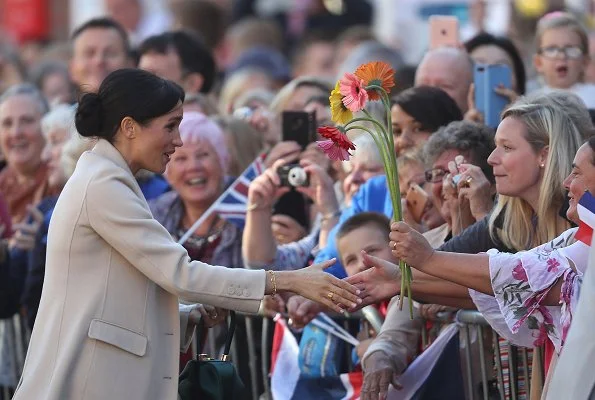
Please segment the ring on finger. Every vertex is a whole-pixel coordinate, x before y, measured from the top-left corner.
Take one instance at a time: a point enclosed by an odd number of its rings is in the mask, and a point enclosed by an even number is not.
[[[469,178],[468,176],[464,182],[464,186],[466,187],[469,187],[472,181],[473,181],[473,177],[469,176]]]
[[[394,251],[395,250],[397,249],[397,244],[395,241],[392,246]]]
[[[334,297],[334,293],[333,292],[329,292],[327,295],[328,298],[332,301]]]

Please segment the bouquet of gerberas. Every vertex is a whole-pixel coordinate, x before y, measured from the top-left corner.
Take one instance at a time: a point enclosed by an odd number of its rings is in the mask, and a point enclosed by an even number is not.
[[[318,133],[327,140],[317,141],[318,145],[332,160],[348,160],[350,155],[349,150],[355,150],[355,146],[349,139],[346,134],[350,130],[361,130],[370,134],[377,146],[382,157],[393,208],[393,220],[398,221],[402,220],[401,200],[398,176],[398,172],[392,132],[391,107],[388,93],[394,85],[394,70],[385,62],[371,62],[360,66],[354,73],[346,73],[337,83],[329,98],[333,122],[337,124],[333,127],[325,126],[318,128]],[[411,270],[404,262],[400,261],[399,266],[401,270],[401,293],[399,304],[402,308],[402,296],[407,296],[411,299]],[[386,117],[380,121],[373,117],[365,108],[367,101],[380,101],[385,109]],[[412,302],[410,301],[410,312],[412,316]],[[361,113],[361,116],[354,117],[354,113]]]

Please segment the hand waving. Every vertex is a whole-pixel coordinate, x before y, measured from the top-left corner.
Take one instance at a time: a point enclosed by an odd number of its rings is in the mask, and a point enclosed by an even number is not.
[[[34,249],[36,236],[44,220],[44,216],[35,206],[28,206],[29,214],[32,220],[31,222],[24,222],[17,224],[15,224],[13,228],[15,233],[9,241],[9,248],[16,248],[27,251]]]

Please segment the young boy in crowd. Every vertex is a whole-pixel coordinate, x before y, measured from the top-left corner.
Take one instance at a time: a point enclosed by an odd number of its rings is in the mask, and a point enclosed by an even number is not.
[[[383,214],[372,212],[364,212],[351,217],[343,224],[336,235],[337,247],[340,259],[348,276],[350,276],[367,269],[362,256],[362,250],[372,256],[394,263],[398,263],[389,248],[390,220]],[[403,326],[402,335],[398,334],[395,338],[398,343],[398,354],[391,354],[391,358],[398,359],[399,368],[400,366],[403,370],[418,351],[418,340],[421,327],[421,322],[419,318],[410,319],[408,307],[403,307],[403,310],[395,310],[403,314],[403,321],[408,326]],[[364,331],[359,334],[360,343],[356,349],[357,357],[361,359],[377,333]],[[388,300],[375,305],[384,320],[388,310]],[[397,307],[396,302],[392,302],[391,307]],[[417,334],[411,334],[413,330]]]
[[[546,91],[559,89],[571,91],[580,97],[585,103],[589,109],[595,108],[595,85],[591,83],[584,83],[585,74],[590,61],[589,52],[589,42],[587,31],[572,14],[561,12],[553,12],[542,17],[538,23],[537,28],[536,39],[538,48],[533,60],[534,65],[544,82]]]

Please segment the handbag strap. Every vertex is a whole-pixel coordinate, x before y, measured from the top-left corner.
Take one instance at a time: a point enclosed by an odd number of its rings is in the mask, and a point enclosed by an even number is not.
[[[229,356],[230,351],[236,326],[236,316],[235,311],[229,311],[230,320],[226,340],[224,349],[223,356]],[[207,338],[208,329],[205,325],[202,317],[197,326],[197,342],[200,349],[198,352],[201,352],[205,344],[206,336]]]
[[[223,354],[224,356],[228,356],[229,355],[232,342],[235,331],[236,325],[236,316],[235,311],[230,311],[229,314],[230,320],[227,337],[225,346]]]

